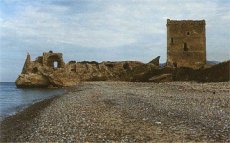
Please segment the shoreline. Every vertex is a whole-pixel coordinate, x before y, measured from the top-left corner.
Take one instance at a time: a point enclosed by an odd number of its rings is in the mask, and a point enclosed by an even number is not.
[[[69,141],[76,142],[101,142],[105,141],[130,142],[146,142],[150,141],[157,142],[210,142],[230,141],[229,134],[230,125],[228,121],[230,116],[229,104],[230,98],[228,94],[230,90],[229,86],[230,82],[224,83],[211,83],[205,84],[185,82],[167,83],[142,83],[120,82],[84,82],[75,87],[70,88],[67,92],[36,103],[15,115],[8,117],[1,122],[1,133],[0,142],[65,142]]]
[[[0,130],[1,128],[0,137],[0,142],[4,142],[11,141],[13,140],[9,140],[15,132],[15,130],[22,130],[28,127],[27,126],[31,121],[40,114],[40,112],[51,104],[51,102],[61,97],[62,95],[67,94],[69,93],[67,91],[66,93],[58,95],[54,95],[54,96],[35,103],[23,109],[15,114],[5,117],[4,117],[0,123]]]

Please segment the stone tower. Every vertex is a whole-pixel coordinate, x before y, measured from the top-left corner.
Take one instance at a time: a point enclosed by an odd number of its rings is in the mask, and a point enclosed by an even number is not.
[[[182,67],[199,68],[205,65],[206,63],[206,45],[205,24],[205,20],[199,20],[195,21],[191,20],[180,20],[182,21],[168,19],[167,22],[167,65],[169,66],[178,67]]]

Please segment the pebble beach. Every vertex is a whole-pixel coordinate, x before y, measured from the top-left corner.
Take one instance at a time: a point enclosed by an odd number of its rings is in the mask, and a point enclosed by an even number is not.
[[[35,104],[21,112],[13,116],[8,117],[1,122],[1,142],[115,142],[185,142],[193,141],[200,142],[230,142],[230,82],[210,83],[182,82],[156,83],[115,82],[84,82],[73,88],[66,94],[54,97]]]

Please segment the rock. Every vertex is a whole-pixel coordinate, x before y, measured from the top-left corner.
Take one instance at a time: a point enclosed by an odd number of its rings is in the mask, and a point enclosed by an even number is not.
[[[71,73],[62,71],[62,70],[58,71],[55,71],[51,74],[48,76],[49,81],[53,88],[54,87],[64,87],[73,86],[77,84],[78,82],[79,84],[79,79]]]
[[[162,123],[160,122],[154,122],[159,125]]]
[[[16,83],[17,87],[47,87],[49,86],[49,82],[48,78],[44,77],[46,76],[30,73],[28,74],[22,74],[17,78]]]
[[[159,62],[160,56],[157,57],[148,63],[151,64],[152,64],[159,67],[160,66]]]
[[[27,56],[23,67],[22,74],[25,74],[27,69],[30,68],[30,64],[31,60],[29,53],[27,53]]]
[[[149,79],[149,81],[154,82],[168,82],[173,81],[172,78],[172,74],[160,74],[162,75],[158,75],[153,77]]]
[[[131,81],[133,70],[137,68],[146,64],[140,62],[134,61],[108,62],[104,62],[100,63],[94,61],[90,62],[85,61],[81,62],[71,61],[65,64],[62,57],[62,53],[46,52],[41,56],[37,57],[35,61],[30,61],[30,55],[28,54],[24,65],[22,73],[15,82],[18,87],[30,87],[39,86],[37,87],[43,86],[48,87],[46,86],[53,87],[62,87],[71,86],[75,85],[81,81],[103,81],[107,80],[118,81]]]

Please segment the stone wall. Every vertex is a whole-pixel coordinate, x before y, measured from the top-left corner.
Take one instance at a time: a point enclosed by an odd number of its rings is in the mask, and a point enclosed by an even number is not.
[[[54,68],[64,68],[65,63],[64,62],[62,55],[62,53],[54,53],[51,51],[49,52],[44,52],[43,55],[43,62],[42,62],[44,66],[46,66]],[[55,62],[57,63],[57,67],[54,66]]]

